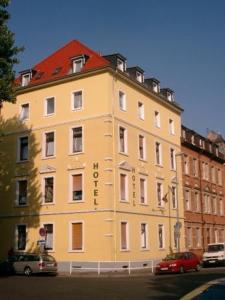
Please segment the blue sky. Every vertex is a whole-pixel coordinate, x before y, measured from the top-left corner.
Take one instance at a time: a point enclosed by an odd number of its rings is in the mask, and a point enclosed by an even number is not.
[[[174,90],[176,101],[185,109],[182,118],[183,124],[203,135],[207,135],[207,129],[211,129],[221,133],[225,138],[225,0],[219,0],[122,0],[118,1],[100,0],[38,0],[12,0],[9,9],[11,16],[9,27],[15,34],[17,46],[25,46],[25,51],[20,57],[20,63],[16,68],[16,72],[29,68],[66,43],[76,38],[91,48],[104,54],[119,52],[127,58],[129,66],[138,65],[144,69],[146,77],[152,76],[159,79],[162,87],[168,87]]]

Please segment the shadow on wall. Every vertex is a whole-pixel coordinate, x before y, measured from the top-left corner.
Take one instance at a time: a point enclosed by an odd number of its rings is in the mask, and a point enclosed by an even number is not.
[[[36,141],[35,136],[31,129],[27,127],[25,123],[20,120],[16,117],[5,120],[1,117],[0,122],[0,228],[1,232],[0,239],[0,257],[5,257],[10,248],[14,248],[15,252],[19,248],[23,248],[23,244],[26,243],[26,249],[20,249],[29,252],[37,251],[37,244],[36,235],[38,238],[38,232],[40,225],[39,215],[41,199],[41,191],[40,184],[38,180],[38,170],[35,166],[35,159],[41,150]],[[28,239],[30,236],[35,237],[32,241]],[[25,239],[22,231],[26,232]],[[18,226],[19,225],[27,225],[25,226]]]

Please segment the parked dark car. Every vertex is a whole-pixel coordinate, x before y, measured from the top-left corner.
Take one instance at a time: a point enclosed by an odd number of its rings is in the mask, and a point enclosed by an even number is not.
[[[155,270],[155,274],[166,273],[183,273],[188,270],[192,269],[198,271],[200,270],[200,262],[198,258],[194,253],[190,252],[177,252],[179,253],[175,253],[167,255],[161,262],[157,264]]]

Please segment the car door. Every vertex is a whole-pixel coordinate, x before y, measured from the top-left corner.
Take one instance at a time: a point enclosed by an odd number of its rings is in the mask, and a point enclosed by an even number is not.
[[[186,270],[189,270],[191,267],[191,263],[190,256],[188,252],[185,252],[184,255],[184,265]]]

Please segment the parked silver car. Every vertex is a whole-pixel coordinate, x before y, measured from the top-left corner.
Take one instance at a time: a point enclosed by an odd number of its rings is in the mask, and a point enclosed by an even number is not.
[[[54,257],[50,256],[51,255],[40,254],[22,253],[18,253],[20,254],[15,254],[11,256],[8,258],[8,262],[12,265],[13,269],[16,274],[25,274],[26,276],[30,276],[31,274],[44,273],[50,273],[57,274],[57,263]]]

